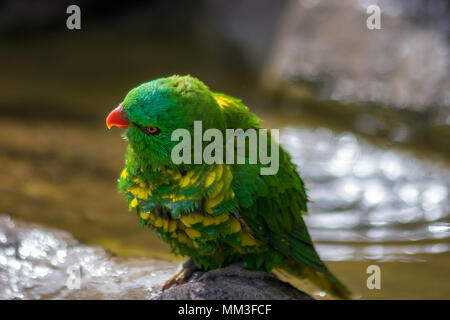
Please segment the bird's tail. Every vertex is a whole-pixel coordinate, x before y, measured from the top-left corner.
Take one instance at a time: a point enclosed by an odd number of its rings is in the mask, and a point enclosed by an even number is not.
[[[330,293],[335,296],[342,299],[351,299],[351,293],[347,287],[342,283],[325,267],[324,270],[318,270],[314,268],[300,263],[295,261],[290,260],[283,263],[279,268],[281,272],[285,272],[297,278],[303,279],[307,279],[323,290]]]

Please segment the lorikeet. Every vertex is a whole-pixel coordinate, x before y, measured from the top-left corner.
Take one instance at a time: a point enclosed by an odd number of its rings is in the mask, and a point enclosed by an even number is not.
[[[300,278],[307,278],[323,289],[341,298],[349,298],[349,291],[328,269],[317,254],[302,216],[307,213],[307,196],[304,184],[288,154],[280,145],[279,152],[279,171],[273,175],[260,175],[261,164],[216,164],[174,164],[171,157],[171,151],[178,142],[171,139],[172,132],[179,128],[187,129],[193,135],[194,121],[201,120],[203,129],[215,128],[225,133],[226,128],[238,129],[261,128],[259,119],[239,99],[220,93],[212,92],[202,81],[190,76],[171,76],[150,81],[131,90],[120,105],[110,113],[106,121],[108,127],[115,126],[126,129],[124,136],[129,142],[126,153],[126,168],[122,171],[118,184],[119,190],[125,194],[130,210],[135,209],[141,225],[150,227],[156,231],[164,242],[168,242],[174,253],[190,257],[198,268],[205,270],[220,268],[235,262],[244,262],[248,269],[271,271],[275,268]]]

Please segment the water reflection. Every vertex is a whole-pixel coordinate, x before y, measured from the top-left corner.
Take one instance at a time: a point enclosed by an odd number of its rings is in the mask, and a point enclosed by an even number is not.
[[[350,133],[337,134],[326,128],[311,130],[303,128],[286,127],[281,130],[280,142],[291,153],[293,160],[298,166],[309,190],[310,200],[310,215],[306,217],[313,239],[317,241],[320,254],[327,260],[364,260],[368,259],[408,261],[412,259],[423,259],[422,254],[449,252],[450,227],[448,221],[450,210],[449,192],[450,184],[450,170],[442,166],[419,159],[409,153],[384,149],[369,144]]]
[[[65,232],[48,229],[14,221],[7,216],[0,215],[0,299],[143,299],[151,297],[159,291],[164,280],[168,278],[177,268],[177,264],[159,260],[154,260],[147,258],[117,258],[98,247],[85,246],[81,244]],[[80,270],[80,288],[68,286],[68,281],[74,266]]]

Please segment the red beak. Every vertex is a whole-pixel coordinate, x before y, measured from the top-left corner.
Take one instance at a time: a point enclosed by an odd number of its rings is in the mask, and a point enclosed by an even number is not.
[[[121,104],[116,108],[107,116],[106,120],[106,124],[109,130],[112,126],[117,126],[117,127],[125,129],[128,127],[129,123],[127,116],[122,106],[122,104]]]

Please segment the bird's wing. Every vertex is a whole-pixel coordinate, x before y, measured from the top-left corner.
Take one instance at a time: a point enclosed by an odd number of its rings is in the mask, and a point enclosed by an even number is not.
[[[279,171],[273,175],[260,175],[261,165],[232,165],[233,183],[229,186],[233,188],[238,204],[239,215],[247,225],[254,237],[270,246],[286,258],[283,268],[290,273],[299,277],[307,277],[320,286],[341,297],[348,297],[349,292],[327,268],[320,258],[314,247],[302,215],[308,213],[307,204],[308,200],[304,184],[297,172],[296,167],[291,161],[289,154],[279,145]],[[215,93],[215,98],[225,115],[228,128],[260,128],[259,120],[240,100],[227,95]],[[267,149],[270,150],[271,139],[269,134]],[[248,145],[245,151],[248,156]]]
[[[312,242],[301,213],[307,213],[307,197],[303,182],[296,171],[295,165],[291,163],[289,156],[280,146],[279,156],[280,160],[279,171],[274,175],[259,175],[260,166],[242,165],[235,165],[233,172],[235,180],[235,191],[239,204],[239,213],[257,238],[269,244],[288,258],[293,259],[323,271],[325,267],[313,246]]]
[[[314,247],[302,215],[307,213],[307,204],[308,200],[303,182],[297,172],[296,167],[291,161],[288,153],[280,146],[279,153],[279,171],[274,175],[259,175],[260,167],[251,165],[235,166],[233,171],[235,192],[239,205],[239,214],[248,226],[255,238],[269,245],[287,258],[280,268],[297,277],[308,278],[320,287],[342,298],[349,298],[349,290],[330,272],[320,258]]]
[[[235,166],[233,172],[235,180],[233,184],[239,205],[239,213],[251,231],[254,237],[267,244],[280,253],[286,258],[279,268],[296,277],[307,278],[323,289],[341,298],[349,298],[350,292],[328,269],[317,254],[302,215],[307,213],[307,204],[308,200],[303,182],[297,172],[295,165],[291,162],[288,154],[280,146],[280,165],[278,173],[274,175],[259,175],[251,165]]]

